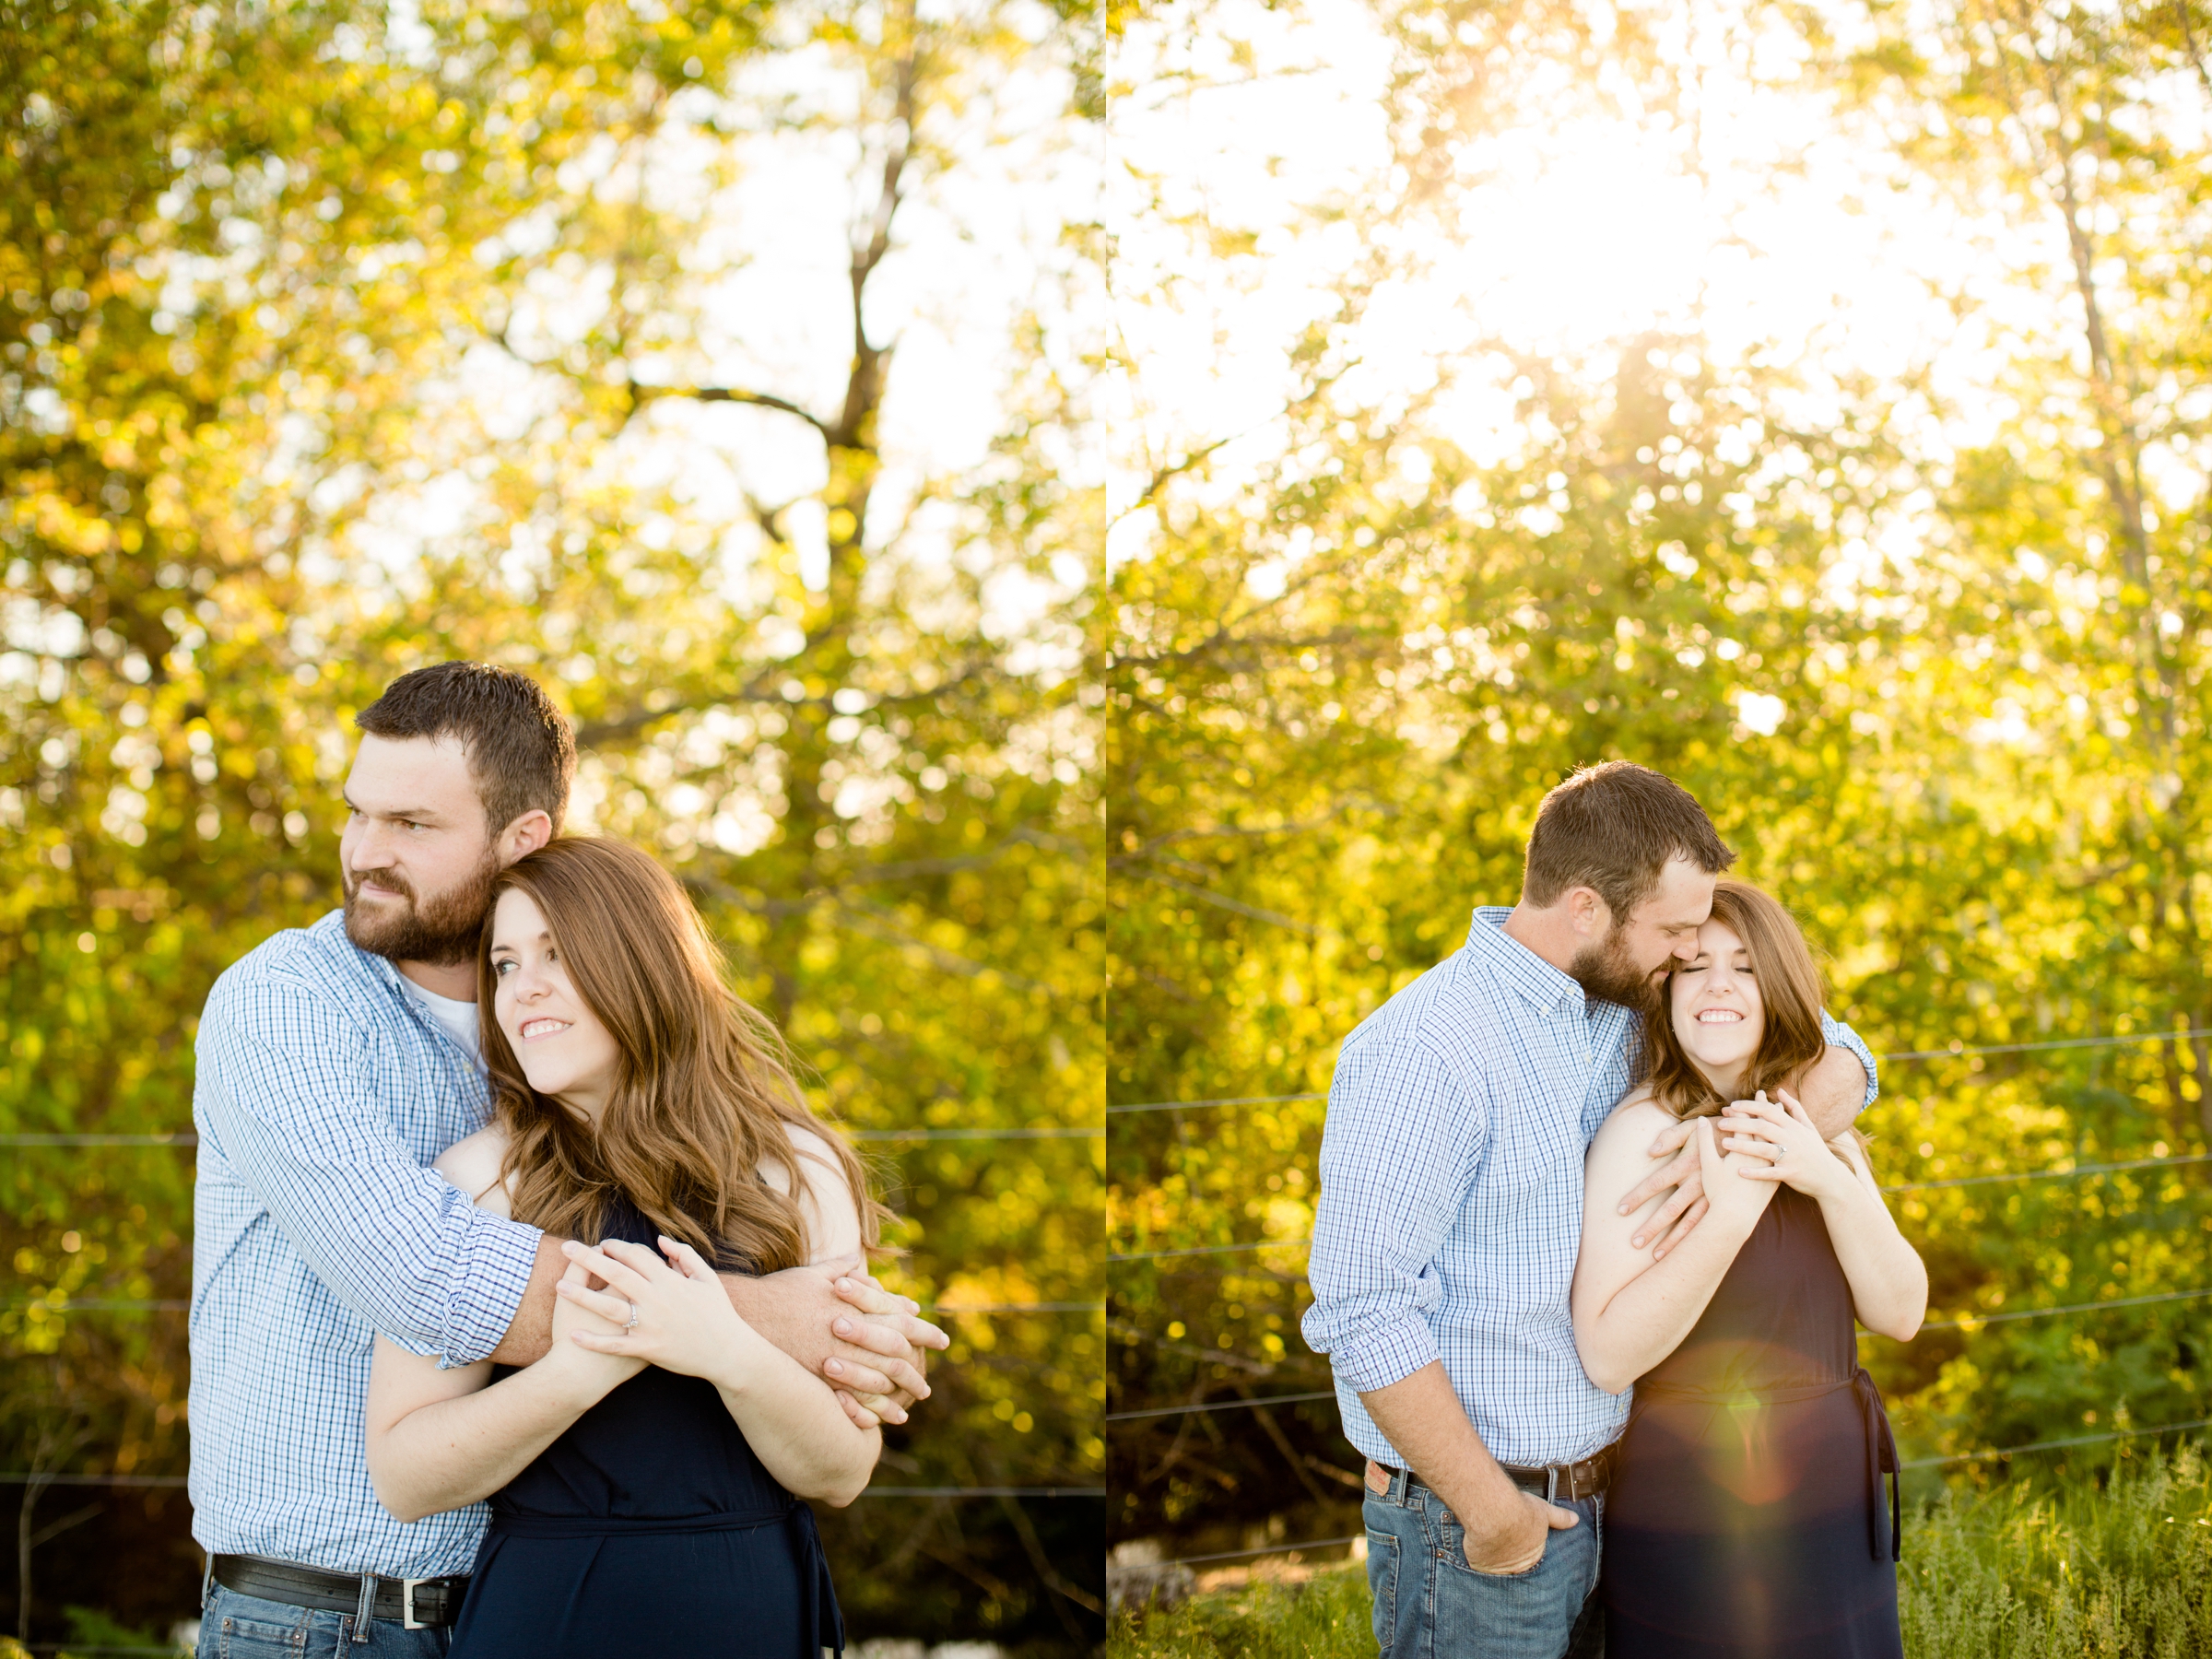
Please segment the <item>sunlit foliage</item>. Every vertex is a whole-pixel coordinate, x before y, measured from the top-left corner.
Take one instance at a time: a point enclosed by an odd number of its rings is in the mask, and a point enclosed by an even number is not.
[[[1776,47],[1772,13],[1654,8],[1637,35],[1589,34],[1601,65],[1555,116],[1613,120],[1644,90],[1649,127],[1697,166],[1697,117],[1721,71],[1779,76],[1882,180],[1979,241],[1971,285],[1945,295],[1982,379],[1854,359],[1842,337],[1744,342],[1736,320],[1698,313],[1600,343],[1536,347],[1468,326],[1446,349],[1390,359],[1400,312],[1442,270],[1488,138],[1568,52],[1513,65],[1496,41],[1548,39],[1603,7],[1393,10],[1388,143],[1365,182],[1267,232],[1330,282],[1277,347],[1281,400],[1217,446],[1162,406],[1124,451],[1131,484],[1115,524],[1109,805],[1112,1100],[1140,1102],[1323,1091],[1342,1035],[1465,936],[1471,905],[1514,899],[1521,846],[1540,794],[1576,764],[1625,755],[1668,771],[1700,794],[1751,877],[1781,891],[1830,957],[1833,1007],[1886,1053],[2127,1033],[2185,1034],[2119,1047],[1890,1063],[1869,1127],[1882,1180],[1905,1183],[2206,1150],[2205,903],[2212,891],[2202,792],[2206,562],[2199,185],[2207,92],[2173,7],[2095,26],[2070,10],[1915,7],[1931,35],[1906,38],[1903,9],[1826,8]],[[2103,1177],[1912,1192],[1895,1201],[1935,1276],[1933,1318],[1971,1326],[1863,1345],[1913,1456],[2206,1416],[2201,1300],[1979,1325],[1974,1315],[2212,1288],[2212,1213],[2202,1163]],[[1329,1373],[1296,1334],[1323,1103],[1311,1100],[1111,1117],[1111,1238],[1118,1254],[1282,1239],[1282,1248],[1111,1265],[1112,1410],[1324,1390]],[[1347,1532],[1356,1463],[1325,1402],[1112,1424],[1110,1524],[1118,1536],[1172,1530],[1178,1553]],[[1160,266],[1204,272],[1195,237]],[[1155,307],[1199,309],[1195,278]],[[1767,195],[1803,187],[1777,164]]]
[[[1093,712],[1076,679],[1098,507],[1084,459],[1082,296],[1096,278],[1092,249],[1038,213],[1021,226],[1028,294],[967,382],[995,428],[957,462],[912,441],[938,392],[899,372],[883,290],[923,311],[950,303],[908,251],[917,214],[954,227],[1006,176],[1051,181],[1086,167],[1071,39],[1050,9],[1008,4],[923,18],[900,6],[557,4],[506,7],[9,6],[0,15],[0,535],[7,637],[0,659],[0,856],[6,873],[0,1131],[129,1135],[189,1129],[194,1020],[214,974],[261,938],[331,906],[349,715],[402,669],[454,655],[501,661],[543,678],[580,724],[578,826],[644,841],[672,863],[727,942],[744,990],[787,1029],[820,1106],[855,1131],[1057,1131],[1023,1139],[871,1140],[899,1223],[888,1277],[927,1302],[1074,1305],[1064,1312],[960,1315],[932,1399],[887,1456],[883,1485],[1096,1486],[1100,1475],[1099,1157]],[[173,1302],[188,1290],[191,1153],[164,1146],[6,1149],[6,1467],[174,1474],[186,1465],[183,1320],[171,1307],[64,1310],[73,1301]],[[824,1522],[855,1632],[1088,1643],[1097,1627],[1097,1503],[870,1500]],[[39,1546],[36,1610],[103,1595],[133,1623],[188,1615],[197,1580],[178,1495],[155,1491]],[[811,171],[829,206],[769,223],[738,193],[775,161]],[[765,289],[725,285],[783,260]],[[830,320],[787,315],[795,290]]]

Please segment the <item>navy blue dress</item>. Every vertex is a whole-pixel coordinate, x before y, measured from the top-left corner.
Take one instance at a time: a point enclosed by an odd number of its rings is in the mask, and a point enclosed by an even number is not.
[[[841,1621],[812,1510],[782,1488],[759,1461],[712,1383],[650,1366],[597,1402],[490,1501],[491,1519],[452,1640],[449,1659],[642,1659],[743,1654],[747,1659],[820,1659],[821,1649],[844,1647]],[[656,1229],[624,1201],[608,1214],[604,1236],[655,1247]]]
[[[1900,1519],[1893,1483],[1884,1502],[1883,1476],[1897,1471],[1897,1452],[1876,1385],[1857,1362],[1853,1302],[1816,1200],[1780,1187],[1691,1333],[1673,1354],[1638,1382],[1617,1477],[1606,1500],[1602,1576],[1608,1659],[1902,1659],[1896,1583]]]

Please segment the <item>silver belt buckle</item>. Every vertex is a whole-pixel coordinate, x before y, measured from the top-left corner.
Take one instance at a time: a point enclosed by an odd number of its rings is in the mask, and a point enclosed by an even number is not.
[[[431,1581],[426,1578],[402,1580],[402,1594],[403,1628],[408,1630],[418,1630],[430,1628],[426,1622],[418,1620],[415,1616],[414,1594],[417,1587]]]

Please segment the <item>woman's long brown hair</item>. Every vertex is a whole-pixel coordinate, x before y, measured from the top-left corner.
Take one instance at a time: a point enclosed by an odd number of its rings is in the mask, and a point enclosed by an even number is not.
[[[619,1193],[662,1232],[689,1243],[711,1263],[764,1274],[807,1262],[811,1251],[797,1197],[805,1178],[786,1125],[813,1131],[828,1145],[860,1211],[864,1245],[875,1249],[884,1210],[870,1195],[862,1165],[847,1145],[807,1109],[775,1028],[726,986],[721,952],[678,883],[648,853],[613,840],[563,836],[505,868],[492,882],[493,910],[504,891],[525,892],[541,910],[575,992],[613,1037],[620,1054],[618,1080],[595,1124],[532,1088],[497,1018],[488,914],[479,958],[479,1006],[495,1114],[510,1135],[500,1177],[513,1179],[513,1216],[553,1233],[595,1243],[602,1236],[608,1200]],[[771,1162],[785,1171],[789,1191],[777,1192],[758,1172]]]
[[[1734,930],[1746,947],[1763,1008],[1764,1026],[1760,1042],[1732,1098],[1751,1099],[1759,1090],[1790,1087],[1827,1049],[1820,1015],[1825,1002],[1823,977],[1809,946],[1790,913],[1778,900],[1748,883],[1724,878],[1716,884],[1710,918]],[[1654,1100],[1679,1121],[1717,1114],[1730,1102],[1716,1092],[1690,1058],[1674,1030],[1672,994],[1675,974],[1671,970],[1661,988],[1658,1014],[1646,1023],[1647,1078]]]

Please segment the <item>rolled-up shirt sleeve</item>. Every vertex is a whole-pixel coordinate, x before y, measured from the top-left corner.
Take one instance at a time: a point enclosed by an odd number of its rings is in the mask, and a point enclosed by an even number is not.
[[[265,1207],[283,1234],[340,1301],[402,1347],[456,1367],[484,1359],[499,1345],[521,1307],[536,1257],[540,1230],[475,1208],[466,1195],[410,1157],[377,1100],[371,1041],[335,997],[302,981],[264,978],[241,982],[226,977],[208,1004],[198,1034],[198,1107],[217,1151]]]
[[[1418,1042],[1361,1044],[1340,1054],[1332,1087],[1320,1159],[1321,1190],[1308,1271],[1314,1298],[1300,1324],[1309,1346],[1330,1358],[1335,1374],[1359,1393],[1369,1393],[1404,1380],[1440,1357],[1429,1316],[1442,1294],[1434,1264],[1441,1242],[1460,1211],[1488,1127],[1485,1103],[1434,1053]]]
[[[1846,1048],[1860,1060],[1865,1072],[1865,1085],[1861,1112],[1874,1102],[1879,1092],[1877,1064],[1872,1053],[1851,1027],[1835,1019],[1823,1010],[1822,1018],[1824,1039],[1830,1046]]]

